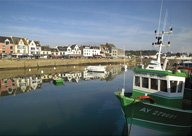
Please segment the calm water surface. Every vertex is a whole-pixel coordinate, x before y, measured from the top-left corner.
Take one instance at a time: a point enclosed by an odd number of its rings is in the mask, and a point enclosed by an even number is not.
[[[56,74],[42,74],[24,77],[17,77],[5,79],[1,79],[0,88],[1,86],[0,109],[0,135],[8,134],[15,135],[57,135],[55,134],[64,135],[128,135],[124,117],[120,104],[117,98],[115,97],[114,92],[122,88],[123,84],[124,72],[117,66],[109,68],[106,74],[96,73],[88,73],[85,71],[80,71]],[[165,135],[166,133],[143,128],[137,126],[133,126],[130,135]],[[125,72],[126,91],[131,91],[132,87],[133,71],[130,69]],[[64,84],[53,84],[51,77],[56,75],[65,77],[65,81]]]

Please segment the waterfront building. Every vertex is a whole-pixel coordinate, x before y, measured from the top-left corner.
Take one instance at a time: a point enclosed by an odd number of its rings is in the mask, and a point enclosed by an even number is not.
[[[59,54],[59,52],[57,48],[51,48],[52,56],[58,56]]]
[[[101,51],[99,47],[97,46],[91,46],[92,53],[93,57],[100,56],[100,51]]]
[[[13,42],[15,49],[15,54],[18,55],[23,56],[27,56],[29,52],[28,49],[28,44],[26,40],[26,38],[15,37],[11,37],[11,38],[13,41]]]
[[[89,46],[85,45],[83,46],[81,46],[82,55],[85,57],[89,57],[100,56],[100,51],[101,51],[99,47],[96,46],[92,46],[88,45]]]
[[[51,50],[52,51],[49,45],[44,45],[46,46],[41,46],[41,55],[51,55],[52,54]]]
[[[80,57],[81,55],[81,51],[78,45],[76,44],[72,45],[68,45],[67,50],[65,53],[66,56],[73,57]]]
[[[100,50],[100,55],[103,57],[110,57],[111,56],[108,48],[106,48],[108,47],[102,44],[99,46],[99,47],[101,51]]]
[[[81,55],[81,51],[78,45],[76,44],[75,44],[71,46],[71,50],[72,54]]]
[[[117,58],[118,56],[118,48],[116,48],[114,44],[108,43],[105,44],[105,45],[109,50],[109,52],[112,57]]]
[[[120,58],[124,58],[125,56],[125,51],[122,49],[118,49],[118,53],[117,57]]]
[[[41,50],[40,41],[38,41],[28,40],[29,54],[30,55],[36,56],[40,56]]]
[[[81,47],[81,51],[83,56],[86,57],[93,57],[92,54],[91,46],[90,45],[86,46],[88,45],[84,45],[82,46]]]
[[[14,45],[12,40],[11,37],[0,36],[0,57],[3,56],[7,55],[8,54],[13,54],[14,52]]]
[[[102,52],[106,54],[106,53],[110,53],[108,48],[107,47],[107,46],[101,44],[99,47],[101,51]]]
[[[62,56],[65,55],[66,51],[67,53],[67,48],[69,47],[66,46],[56,46],[56,47],[58,51],[58,55]]]

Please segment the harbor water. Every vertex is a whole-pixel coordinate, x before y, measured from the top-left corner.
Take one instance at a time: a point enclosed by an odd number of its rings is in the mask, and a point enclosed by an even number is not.
[[[131,92],[132,88],[134,72],[130,68],[126,71],[122,71],[120,65],[112,66],[104,73],[90,73],[85,70],[77,71],[43,74],[43,73],[36,75],[21,77],[0,78],[0,135],[116,135],[147,135],[172,135],[166,133],[146,128],[143,126],[139,126],[133,125],[131,130],[127,130],[127,126],[125,120],[119,101],[113,93],[116,92],[123,87],[124,73],[125,75],[125,84],[126,92]],[[59,76],[65,78],[64,83],[53,83],[52,78],[54,76]]]

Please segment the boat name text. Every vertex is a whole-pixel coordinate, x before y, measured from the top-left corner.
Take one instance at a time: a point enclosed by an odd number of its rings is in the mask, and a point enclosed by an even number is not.
[[[178,116],[177,115],[164,112],[160,111],[147,108],[143,107],[145,108],[143,108],[139,110],[140,112],[149,113],[155,116],[163,117],[167,118],[174,119]]]

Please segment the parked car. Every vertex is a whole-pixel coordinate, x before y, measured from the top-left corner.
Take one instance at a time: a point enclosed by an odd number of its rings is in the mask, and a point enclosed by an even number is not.
[[[47,59],[47,56],[40,56],[40,59]]]

